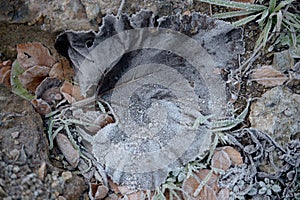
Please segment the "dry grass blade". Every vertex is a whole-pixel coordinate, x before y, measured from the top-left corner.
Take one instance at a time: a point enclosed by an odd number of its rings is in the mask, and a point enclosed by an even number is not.
[[[252,75],[252,80],[257,82],[260,84],[271,87],[274,86],[281,85],[288,79],[284,74],[279,71],[276,70],[270,66],[263,66],[262,68],[256,69]]]

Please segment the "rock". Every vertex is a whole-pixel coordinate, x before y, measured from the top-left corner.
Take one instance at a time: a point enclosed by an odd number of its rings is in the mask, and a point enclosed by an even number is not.
[[[0,143],[0,199],[55,199],[64,192],[63,196],[67,199],[78,199],[86,188],[83,178],[73,174],[70,179],[70,172],[63,172],[64,177],[68,177],[70,181],[64,182],[59,175],[61,171],[50,165],[48,158],[48,146],[46,136],[40,115],[35,112],[30,102],[12,93],[2,85],[0,85],[0,122],[1,120],[0,133],[1,136]],[[46,162],[47,164],[47,169],[51,173],[46,174]],[[15,144],[16,136],[20,144]],[[58,194],[56,197],[51,194]],[[56,187],[50,187],[51,185]]]
[[[47,163],[43,162],[38,170],[38,176],[41,180],[45,180],[44,179],[46,175],[46,164]]]
[[[12,138],[14,139],[18,138],[20,133],[17,131],[16,132],[12,132],[11,135]]]
[[[300,117],[300,95],[292,93],[290,90],[282,87],[276,87],[264,93],[258,101],[254,102],[251,106],[250,118],[251,126],[252,127],[266,132],[277,142],[283,146],[296,136],[296,135],[300,130]]]
[[[273,67],[277,70],[283,72],[290,70],[293,66],[294,64],[294,60],[292,56],[291,55],[289,50],[286,50],[281,52],[275,53],[274,54],[273,63]]]
[[[67,172],[63,172],[61,176],[62,176],[62,178],[66,181],[70,180],[72,177],[72,173],[69,171],[65,171]]]
[[[96,1],[65,0],[61,1],[57,0],[52,1],[48,0],[34,0],[30,1],[20,0],[18,1],[13,1],[9,2],[5,1],[1,2],[0,17],[0,21],[4,21],[12,23],[26,23],[30,25],[35,24],[35,23],[40,24],[42,28],[49,30],[55,31],[59,31],[67,29],[74,29],[79,30],[97,28],[97,23],[90,23],[90,21],[95,21],[100,11],[99,7],[99,3]]]

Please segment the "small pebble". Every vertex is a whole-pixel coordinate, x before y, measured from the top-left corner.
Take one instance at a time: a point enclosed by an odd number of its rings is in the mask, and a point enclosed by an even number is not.
[[[12,132],[11,135],[12,138],[15,139],[19,137],[20,134],[17,130],[16,132]]]
[[[10,155],[12,159],[16,159],[19,155],[20,154],[19,150],[15,149],[13,149],[10,153]]]
[[[17,178],[16,174],[12,174],[11,177],[11,179],[16,179]]]
[[[66,181],[72,178],[72,173],[69,171],[65,171],[67,172],[62,172],[62,178]]]
[[[14,168],[13,166],[13,171],[14,173],[18,173],[20,170],[19,166],[15,166]]]
[[[42,180],[44,180],[46,173],[46,164],[47,163],[43,162],[38,170],[38,177]]]
[[[60,196],[59,195],[58,200],[66,200],[66,198],[62,196]]]
[[[53,181],[51,184],[51,188],[54,188],[58,186],[59,184],[59,182],[57,181]]]

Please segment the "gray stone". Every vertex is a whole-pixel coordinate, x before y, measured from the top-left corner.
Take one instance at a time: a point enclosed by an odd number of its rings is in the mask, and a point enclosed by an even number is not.
[[[280,87],[275,87],[262,95],[262,97],[251,105],[251,110],[249,118],[251,123],[251,127],[267,132],[273,139],[283,146],[293,139],[295,139],[296,134],[300,132],[300,95],[292,93],[288,88]]]

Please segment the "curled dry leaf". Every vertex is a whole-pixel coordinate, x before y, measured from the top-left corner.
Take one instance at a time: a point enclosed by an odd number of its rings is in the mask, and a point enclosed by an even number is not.
[[[81,94],[80,87],[72,84],[68,82],[65,81],[60,89],[60,91],[70,104],[80,100],[83,100],[84,98]]]
[[[225,172],[230,167],[232,163],[229,156],[228,155],[225,151],[219,150],[220,151],[215,151],[213,156],[212,159],[212,167],[224,170]]]
[[[38,99],[39,98],[40,98],[47,102],[49,105],[56,104],[56,102],[62,100],[63,98],[61,93],[60,92],[60,86],[62,85],[61,81],[55,78],[46,77],[37,88],[35,93]]]
[[[120,191],[118,187],[119,187],[118,184],[114,183],[111,178],[108,177],[108,184],[110,188],[113,192],[117,194],[121,192]]]
[[[56,137],[56,141],[59,148],[63,154],[70,165],[75,168],[78,166],[80,154],[79,155],[79,150],[76,150],[73,146],[68,137],[60,133],[58,133]]]
[[[144,191],[137,191],[130,194],[125,195],[127,196],[128,200],[141,200],[146,199],[146,195]]]
[[[243,164],[243,160],[241,155],[240,152],[233,148],[234,147],[228,146],[224,146],[226,147],[221,147],[223,151],[225,151],[227,153],[231,160],[233,164],[238,165],[239,165]]]
[[[226,146],[218,148],[217,148],[212,158],[212,167],[224,170],[225,172],[232,164],[236,165],[239,165],[243,163],[243,160],[240,153],[232,147],[230,146]]]
[[[0,62],[0,84],[4,84],[5,86],[10,88],[11,86],[10,82],[11,70],[11,64],[12,64],[10,60],[8,61]]]
[[[49,71],[49,76],[52,77],[56,78],[62,81],[66,80],[67,81],[71,81],[72,79],[75,75],[75,73],[73,69],[70,65],[68,60],[65,58],[61,59],[60,61],[53,65],[53,66],[50,72]]]
[[[36,111],[41,115],[46,115],[50,113],[51,112],[51,108],[47,102],[46,102],[42,99],[33,99],[31,102]]]
[[[20,81],[24,88],[25,88],[33,92],[35,92],[36,89],[45,78],[47,77],[50,70],[50,68],[43,66],[35,66],[26,70],[25,72],[18,76],[19,81]]]
[[[131,190],[129,187],[125,186],[118,186],[118,189],[122,195],[127,196],[125,197],[129,200],[142,200],[146,198],[146,196],[145,191],[141,190],[135,191],[137,190]]]
[[[96,117],[96,118],[92,123],[96,125],[94,126],[85,126],[87,130],[93,133],[97,132],[102,128],[108,124],[113,123],[114,121],[112,117],[107,114],[100,114],[100,115]]]
[[[48,49],[40,43],[34,42],[31,43],[17,44],[17,49],[18,55],[17,53],[17,58],[21,67],[22,67],[26,70],[32,67],[37,66],[41,66],[52,67],[56,62],[52,55],[50,53]]]
[[[270,87],[274,86],[281,85],[288,79],[284,74],[279,71],[278,71],[271,67],[273,66],[263,66],[262,68],[256,69],[252,75],[252,79],[253,81],[257,81],[260,84]]]
[[[219,188],[217,184],[218,178],[219,176],[211,172],[211,171],[207,169],[203,169],[199,171],[200,172],[194,174],[194,176],[189,177],[184,180],[182,186],[183,191],[185,191],[188,196],[189,197],[184,196],[186,200],[197,200],[201,199],[206,200],[212,200],[208,198],[210,198],[214,199],[219,190]],[[202,181],[204,181],[207,180],[206,182],[200,191],[200,192],[197,191],[201,185]],[[210,176],[208,180],[206,179]]]
[[[101,184],[94,183],[90,183],[89,196],[91,200],[100,200],[107,196],[108,192],[109,191],[107,187]]]

